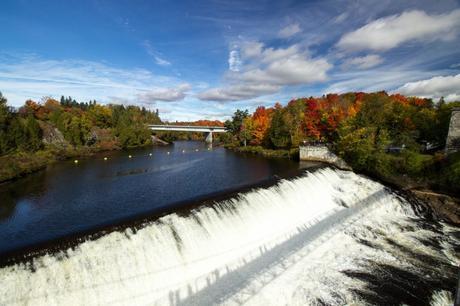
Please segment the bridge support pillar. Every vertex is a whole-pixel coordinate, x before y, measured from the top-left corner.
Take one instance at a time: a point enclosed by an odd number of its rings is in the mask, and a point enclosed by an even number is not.
[[[209,132],[205,134],[206,136],[205,142],[207,143],[211,143],[212,145],[213,139],[213,133],[211,132]]]

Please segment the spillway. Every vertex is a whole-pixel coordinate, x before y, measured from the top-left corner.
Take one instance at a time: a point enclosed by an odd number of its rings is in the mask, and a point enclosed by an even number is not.
[[[34,258],[32,262],[15,264],[0,269],[0,305],[211,305],[215,304],[234,305],[276,305],[285,304],[296,305],[369,303],[378,304],[393,299],[398,302],[419,305],[449,302],[453,297],[459,261],[457,250],[459,244],[458,229],[436,221],[427,221],[425,216],[401,197],[379,183],[351,172],[323,168],[289,180],[282,180],[272,187],[254,189],[229,199],[193,209],[188,214],[170,214],[143,225],[140,229],[113,232],[94,240],[88,240],[71,249]],[[420,288],[412,288],[414,280],[420,282]]]

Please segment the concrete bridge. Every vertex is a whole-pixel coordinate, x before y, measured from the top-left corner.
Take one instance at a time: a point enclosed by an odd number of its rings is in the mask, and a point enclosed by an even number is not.
[[[193,126],[171,125],[150,125],[148,126],[151,130],[156,131],[164,131],[197,132],[201,132],[206,134],[206,140],[204,140],[208,143],[212,143],[213,139],[213,133],[224,133],[228,131],[223,127],[217,126]]]

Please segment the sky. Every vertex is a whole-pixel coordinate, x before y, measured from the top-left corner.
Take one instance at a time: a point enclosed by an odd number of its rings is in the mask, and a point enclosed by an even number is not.
[[[236,109],[254,110],[258,105],[271,106],[276,102],[283,104],[294,98],[352,91],[381,91],[438,99],[443,96],[446,101],[460,100],[460,1],[448,0],[429,1],[417,0],[394,1],[382,0],[265,1],[213,0],[178,1],[99,0],[57,1],[1,0],[0,8],[0,90],[12,106],[21,106],[27,98],[39,101],[49,96],[59,99],[63,95],[82,101],[96,100],[100,103],[133,104],[159,110],[161,119],[172,121],[189,121],[201,119],[228,119]]]

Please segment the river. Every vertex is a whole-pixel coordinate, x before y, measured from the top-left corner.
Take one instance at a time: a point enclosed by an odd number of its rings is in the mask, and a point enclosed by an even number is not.
[[[119,222],[127,218],[169,210],[196,200],[261,182],[277,176],[285,176],[294,173],[299,168],[298,163],[289,160],[267,159],[253,155],[238,154],[220,147],[210,149],[204,142],[188,141],[179,141],[169,146],[155,147],[102,153],[80,160],[76,163],[72,160],[53,164],[45,171],[41,171],[20,180],[0,186],[1,201],[0,210],[0,255],[5,252],[28,246],[99,227]]]

